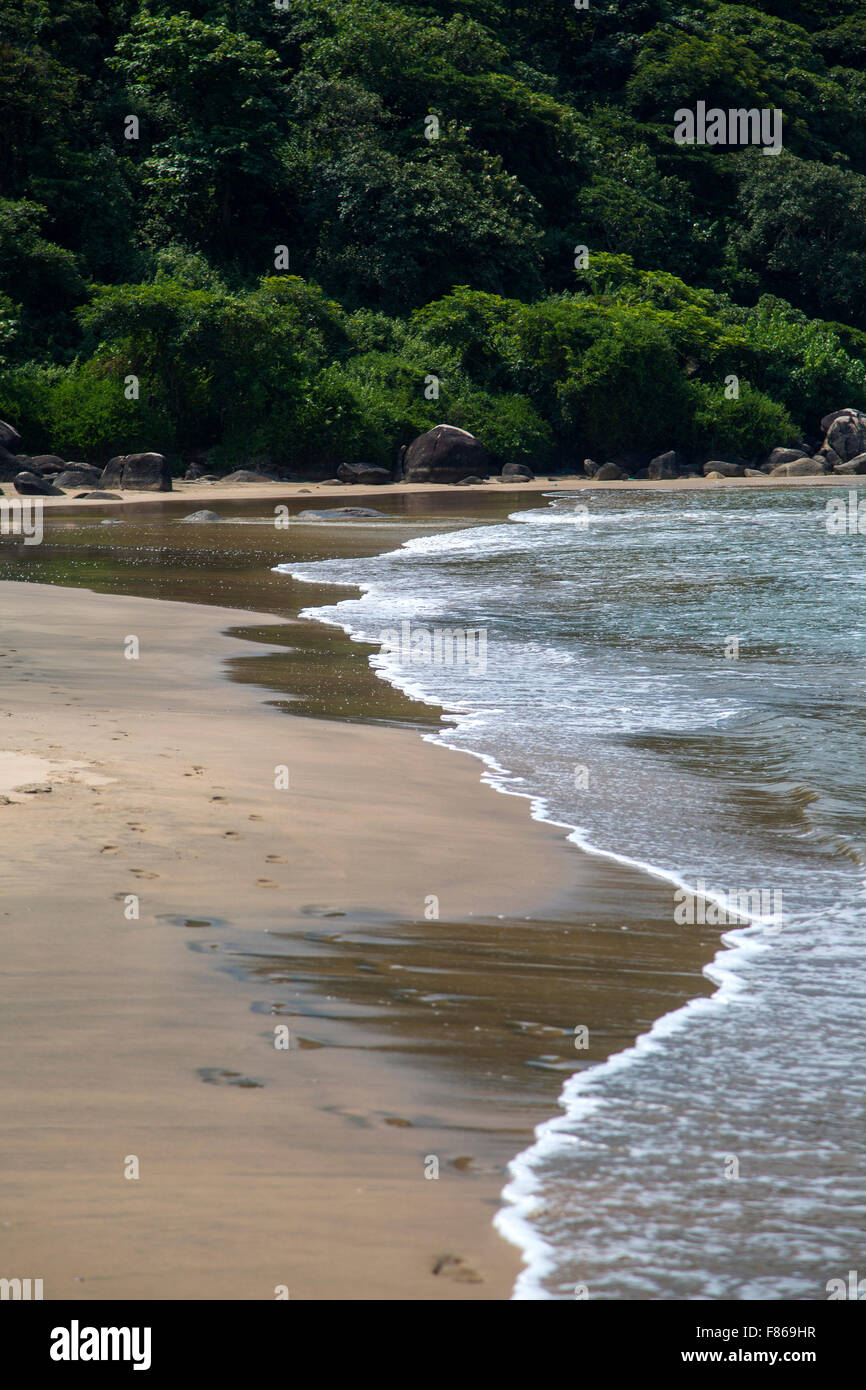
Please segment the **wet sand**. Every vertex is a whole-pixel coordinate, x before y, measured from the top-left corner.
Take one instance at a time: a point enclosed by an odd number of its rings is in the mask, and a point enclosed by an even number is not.
[[[417,724],[438,720],[370,675],[364,648],[292,615],[319,592],[270,574],[272,527],[237,527],[262,552],[222,571],[197,527],[172,528],[166,504],[125,543],[74,528],[24,557],[35,578],[94,572],[105,589],[120,587],[104,547],[128,545],[123,583],[164,599],[3,582],[0,658],[7,672],[0,778],[7,850],[0,865],[4,959],[0,1088],[3,1097],[4,1265],[45,1282],[46,1298],[271,1298],[284,1285],[292,1298],[507,1298],[518,1256],[491,1228],[508,1159],[527,1144],[533,1125],[553,1114],[563,1075],[628,1043],[660,1014],[710,987],[699,971],[714,951],[718,933],[673,927],[670,887],[569,846],[560,830],[531,821],[525,799],[499,795],[482,783],[479,762],[421,741]],[[384,543],[362,528],[293,528],[292,545],[369,554]],[[575,1053],[574,1028],[589,1027],[589,1049]],[[130,634],[141,641],[137,662],[122,655]],[[273,785],[279,767],[288,768],[288,790]],[[190,560],[205,545],[210,567]],[[188,590],[194,604],[167,598]],[[125,1178],[135,1156],[141,1176]]]

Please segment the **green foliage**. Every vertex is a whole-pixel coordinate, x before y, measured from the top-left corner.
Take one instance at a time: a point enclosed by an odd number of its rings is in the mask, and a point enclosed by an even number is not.
[[[497,461],[571,462],[576,452],[688,445],[749,455],[843,404],[866,405],[866,38],[866,0],[682,0],[606,0],[580,11],[562,0],[313,0],[285,9],[250,0],[0,0],[0,96],[4,141],[0,189],[0,412],[23,429],[26,446],[102,457],[108,451],[154,446],[175,456],[207,446],[225,464],[257,458],[331,470],[340,457],[391,463],[401,443],[443,418],[479,433]],[[674,143],[673,112],[700,100],[726,108],[778,106],[785,112],[783,155]],[[742,381],[738,403],[718,395],[729,373]],[[140,401],[125,400],[126,376],[140,377]],[[423,396],[430,373],[442,380],[439,402]],[[278,247],[288,247],[292,274],[276,273]],[[589,268],[575,272],[575,246],[589,246]],[[126,139],[128,115],[140,120],[139,140]]]
[[[690,442],[695,449],[724,457],[733,456],[745,459],[759,459],[774,447],[794,442],[799,434],[786,408],[743,380],[739,381],[739,398],[727,399],[721,384],[713,386],[705,383],[692,383],[689,388],[694,400]]]

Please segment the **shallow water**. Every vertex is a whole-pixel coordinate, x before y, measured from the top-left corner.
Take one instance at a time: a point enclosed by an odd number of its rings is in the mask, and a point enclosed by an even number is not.
[[[445,740],[488,759],[489,775],[499,786],[535,797],[535,812],[573,826],[575,840],[669,876],[673,921],[677,884],[735,896],[766,919],[744,930],[742,916],[729,915],[729,944],[711,971],[719,993],[668,1016],[634,1048],[567,1080],[558,1116],[515,1163],[499,1226],[524,1247],[528,1262],[517,1296],[568,1298],[583,1287],[595,1298],[826,1299],[826,1281],[866,1267],[862,1233],[866,1192],[863,1087],[866,984],[861,937],[866,923],[863,681],[866,671],[864,536],[827,533],[828,490],[624,492],[559,497],[499,524],[417,537],[386,555],[289,566],[304,582],[362,585],[364,594],[313,611],[368,641],[408,624],[411,640],[372,661],[386,681],[455,712]],[[429,662],[418,630],[478,630],[463,665]]]

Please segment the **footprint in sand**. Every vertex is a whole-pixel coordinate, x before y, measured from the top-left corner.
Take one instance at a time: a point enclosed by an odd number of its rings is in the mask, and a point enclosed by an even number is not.
[[[271,863],[278,863],[283,864],[288,863],[288,859],[286,857],[278,855],[268,855],[266,858],[266,862]]]
[[[482,1276],[462,1257],[450,1254],[436,1256],[432,1265],[432,1274],[437,1275],[442,1275],[457,1282],[466,1283],[479,1283],[483,1282]]]
[[[232,831],[224,832],[224,838],[240,838],[239,833]]]
[[[144,870],[145,869],[132,868],[130,871],[133,875],[140,879],[145,879],[152,880],[157,879],[161,876],[156,873]]]
[[[227,798],[223,796],[218,796],[214,795],[216,796],[211,796],[210,800],[214,802],[226,802]]]
[[[119,854],[121,851],[118,846],[112,845],[104,845],[100,851],[101,854]]]
[[[279,886],[275,881],[264,878],[256,879],[257,886],[266,887],[271,887],[275,888]]]
[[[145,832],[150,828],[147,826],[139,823],[127,822],[128,828],[129,828],[136,832],[141,833]]]
[[[255,814],[250,814],[248,818],[252,821],[262,821],[265,819],[263,816]]]
[[[247,1089],[254,1088],[261,1088],[262,1083],[240,1073],[220,1068],[198,1068],[197,1073],[205,1083],[219,1085],[231,1085]]]

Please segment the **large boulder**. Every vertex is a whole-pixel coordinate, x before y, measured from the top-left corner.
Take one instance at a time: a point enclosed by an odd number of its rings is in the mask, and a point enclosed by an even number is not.
[[[703,465],[703,472],[706,477],[713,473],[717,473],[724,477],[740,477],[744,476],[745,470],[743,465],[721,460],[710,460]]]
[[[833,469],[834,473],[846,475],[859,474],[866,473],[866,451],[850,460],[836,464]]]
[[[263,473],[253,470],[246,470],[242,469],[225,476],[218,481],[222,484],[228,484],[230,485],[248,483],[272,483],[274,479]]]
[[[372,464],[362,462],[360,463],[341,463],[336,470],[338,479],[344,483],[378,486],[392,482],[390,471]]]
[[[516,462],[509,462],[504,465],[501,472],[501,478],[506,481],[515,481],[520,482],[533,481],[535,477],[533,470],[527,465]]]
[[[468,476],[488,477],[490,471],[486,449],[477,438],[465,430],[445,424],[440,424],[410,442],[403,456],[404,477],[407,482],[455,483]]]
[[[866,450],[866,413],[853,408],[847,408],[824,418],[830,421],[826,431],[825,446],[835,451],[841,461],[846,461],[855,457]]]
[[[792,462],[799,458],[807,456],[807,449],[800,447],[775,447],[768,456],[767,463],[771,469],[778,467],[785,463]]]
[[[33,456],[26,458],[21,457],[21,464],[26,466],[26,470],[41,476],[56,475],[75,465],[69,465],[60,456],[45,455],[43,456]]]
[[[824,474],[826,470],[822,459],[818,457],[814,458],[805,457],[797,459],[780,465],[772,470],[771,476],[785,476],[789,477],[817,475]]]
[[[7,450],[0,445],[0,483],[13,481],[16,475],[21,472],[24,465],[22,459]]]
[[[594,481],[613,481],[625,479],[626,475],[617,463],[611,461],[607,461],[598,469],[594,476]]]
[[[656,480],[668,480],[678,477],[680,472],[680,460],[676,451],[671,450],[651,459],[647,467],[648,478]]]
[[[4,421],[0,420],[0,447],[10,454],[15,454],[19,452],[22,441],[20,436],[16,429],[11,425]]]
[[[18,474],[13,481],[13,486],[19,494],[27,496],[63,496],[62,491],[56,487],[47,479],[33,473],[24,471]]]
[[[585,458],[583,463],[584,475],[589,478],[594,478],[598,472],[600,465],[598,462],[590,458]]]
[[[66,470],[49,478],[55,486],[62,489],[72,489],[82,487],[97,487],[101,481],[101,470],[89,465],[79,464],[81,465],[72,465]],[[44,473],[40,476],[46,477]]]
[[[147,452],[125,456],[118,456],[110,460],[101,474],[101,487],[105,489],[116,488],[131,490],[172,491],[171,471],[163,455],[153,452]]]

